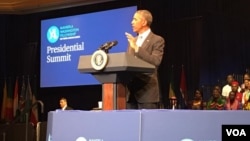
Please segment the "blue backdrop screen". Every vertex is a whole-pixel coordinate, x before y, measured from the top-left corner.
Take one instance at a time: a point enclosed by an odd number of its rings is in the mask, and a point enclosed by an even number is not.
[[[101,45],[107,42],[116,40],[119,43],[109,51],[110,53],[121,52],[125,52],[127,48],[128,44],[127,40],[125,36],[125,32],[133,33],[131,25],[131,21],[134,13],[138,8],[135,6],[129,6],[120,8],[102,11],[89,13],[78,15],[57,18],[49,19],[45,19],[41,21],[41,37],[40,80],[40,87],[55,87],[68,86],[91,85],[96,85],[101,84],[90,74],[84,74],[79,72],[77,68],[78,66],[79,56],[84,55],[90,55],[94,53]]]

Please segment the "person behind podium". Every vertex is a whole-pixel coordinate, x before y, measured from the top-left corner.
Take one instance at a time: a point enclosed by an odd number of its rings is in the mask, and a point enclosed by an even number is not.
[[[129,45],[127,52],[132,55],[137,56],[135,57],[145,61],[155,66],[155,69],[153,73],[147,73],[149,74],[144,73],[138,74],[129,82],[127,86],[128,90],[127,97],[127,109],[155,109],[159,108],[160,96],[159,86],[158,79],[158,68],[162,60],[165,44],[165,40],[161,36],[157,35],[152,32],[150,27],[152,23],[153,19],[152,14],[147,10],[139,10],[134,13],[133,18],[131,22],[133,30],[138,35],[135,37],[131,34],[126,32],[125,34],[127,38]]]
[[[67,99],[63,97],[60,99],[59,105],[60,103],[61,110],[73,110],[73,108],[69,106],[68,107],[67,100]]]

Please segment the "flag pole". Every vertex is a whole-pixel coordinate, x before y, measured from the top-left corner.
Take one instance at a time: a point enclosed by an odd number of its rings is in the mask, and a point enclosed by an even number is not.
[[[25,114],[26,118],[26,122],[25,133],[25,141],[28,141],[28,114],[27,110]]]
[[[30,104],[29,104],[26,110],[27,110],[25,113],[26,120],[24,121],[26,121],[25,128],[26,126],[25,131],[25,141],[28,141],[28,129],[29,115]],[[29,102],[29,97],[27,92],[27,88],[26,89],[26,106]],[[28,83],[27,87],[29,85],[29,76],[27,77],[28,81],[26,82]]]

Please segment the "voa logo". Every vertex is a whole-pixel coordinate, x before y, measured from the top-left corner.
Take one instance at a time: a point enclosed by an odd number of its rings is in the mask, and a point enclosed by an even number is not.
[[[227,136],[246,136],[246,133],[244,129],[226,129]]]
[[[50,43],[54,43],[57,42],[58,38],[59,40],[59,30],[57,26],[52,26],[48,29],[47,34],[47,39]]]

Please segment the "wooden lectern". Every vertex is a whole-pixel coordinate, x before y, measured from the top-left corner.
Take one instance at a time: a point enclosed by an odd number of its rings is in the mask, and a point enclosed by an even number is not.
[[[78,69],[80,73],[89,73],[93,75],[101,84],[102,82],[102,94],[103,110],[105,110],[126,109],[126,88],[125,86],[133,76],[134,74],[139,73],[152,73],[156,67],[140,59],[125,52],[121,52],[123,53],[112,53],[108,54],[108,62],[105,68],[104,69],[99,71],[94,69],[91,64],[91,55],[84,56],[80,56],[78,65]]]

